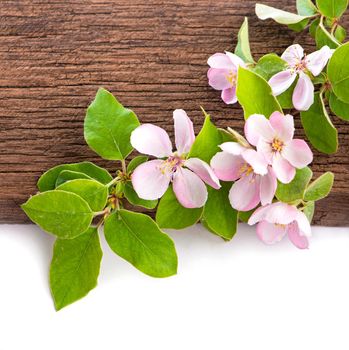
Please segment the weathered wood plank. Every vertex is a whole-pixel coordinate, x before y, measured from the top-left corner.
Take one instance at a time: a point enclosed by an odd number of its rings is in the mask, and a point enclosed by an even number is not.
[[[112,0],[22,0],[14,1],[2,0],[0,9],[0,222],[27,222],[25,216],[18,207],[30,194],[35,192],[35,184],[40,174],[50,167],[60,163],[90,159],[105,166],[84,144],[82,123],[86,108],[99,86],[104,86],[115,94],[123,104],[133,109],[143,122],[156,122],[172,130],[172,109],[184,108],[195,121],[198,129],[202,122],[199,106],[204,106],[218,126],[242,128],[242,114],[240,108],[226,106],[220,101],[219,94],[207,86],[207,57],[215,52],[234,48],[238,29],[245,15],[250,17],[252,49],[256,57],[271,51],[280,53],[297,38],[296,34],[270,21],[262,23],[254,15],[254,0],[235,1],[215,0],[140,1]],[[333,194],[319,205],[315,222],[324,225],[349,225],[349,125],[336,119],[335,123],[339,129],[340,148],[335,157],[317,154],[314,166],[315,173],[332,170],[337,174]],[[264,3],[293,10],[292,1],[269,0]],[[312,41],[307,39],[305,46],[312,50]],[[303,42],[306,37],[302,35],[299,40]],[[344,26],[349,27],[347,17]]]

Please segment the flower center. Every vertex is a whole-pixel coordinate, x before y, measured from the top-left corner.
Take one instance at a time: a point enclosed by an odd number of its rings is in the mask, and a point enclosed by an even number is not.
[[[271,145],[273,153],[274,152],[281,152],[284,145],[284,143],[280,140],[276,138],[274,138]]]
[[[162,174],[172,174],[176,172],[178,168],[182,167],[184,163],[184,159],[179,156],[175,154],[166,159],[160,167],[160,170]]]
[[[254,172],[252,167],[249,164],[245,163],[240,167],[239,172],[241,174],[241,178],[243,176],[248,176],[252,173]]]
[[[307,68],[307,60],[306,55],[303,59],[299,60],[298,61],[293,67],[292,67],[295,72],[305,71]]]
[[[231,71],[230,71],[229,75],[226,76],[227,81],[228,81],[231,86],[235,86],[236,85],[237,75],[235,72]]]

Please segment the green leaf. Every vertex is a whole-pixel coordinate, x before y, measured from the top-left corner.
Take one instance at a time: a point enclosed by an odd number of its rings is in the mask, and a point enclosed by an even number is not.
[[[178,201],[173,191],[172,187],[169,187],[159,202],[156,214],[156,221],[161,228],[176,229],[182,229],[193,225],[199,221],[203,212],[203,208],[197,208],[191,209],[183,207]]]
[[[268,19],[272,19],[276,21],[277,23],[289,25],[298,23],[311,16],[303,16],[288,12],[274,8],[273,7],[261,4],[256,4],[255,10],[257,17],[261,19],[262,20]]]
[[[158,202],[158,200],[145,200],[140,198],[137,194],[133,188],[132,183],[129,181],[125,184],[124,189],[124,195],[128,201],[128,202],[132,204],[132,205],[139,206],[149,209],[151,209],[155,208]]]
[[[301,169],[297,169],[295,177],[290,183],[286,184],[279,182],[278,183],[276,194],[275,194],[278,200],[284,202],[288,203],[293,202],[300,199],[303,199],[305,191],[313,175],[311,169],[307,167]]]
[[[95,99],[88,108],[84,124],[84,133],[85,139],[90,148],[105,159],[112,160],[121,160],[126,158],[133,149],[130,142],[130,137],[133,130],[140,125],[137,117],[134,112],[122,106],[111,93],[104,89],[100,88],[97,93]]]
[[[147,161],[148,159],[148,157],[146,156],[138,156],[134,158],[129,162],[129,163],[127,167],[127,172],[129,173],[133,171],[141,164]]]
[[[306,216],[307,217],[309,222],[311,223],[314,215],[315,208],[315,204],[312,200],[311,202],[307,202],[304,207],[303,212]]]
[[[273,96],[271,88],[267,81],[259,75],[254,72],[239,66],[238,76],[237,91],[237,95],[239,102],[242,106],[244,110],[245,120],[251,115],[256,113],[264,115],[268,118],[273,112],[278,111],[283,112],[276,98]]]
[[[340,25],[339,24],[336,28],[335,33],[334,32],[335,37],[339,42],[343,42],[346,37],[347,34],[345,28]]]
[[[334,174],[331,172],[326,172],[314,181],[309,185],[305,192],[304,199],[307,201],[316,201],[326,197],[330,192],[332,188],[334,180]]]
[[[336,49],[338,46],[338,44],[335,39],[330,34],[323,26],[320,25],[316,27],[315,38],[317,49],[321,49],[322,47],[326,45],[333,49]]]
[[[76,179],[92,179],[91,177],[83,173],[69,170],[65,170],[61,171],[57,178],[55,186],[57,187],[66,182],[69,181]]]
[[[73,238],[81,234],[87,230],[91,223],[93,218],[93,214],[87,202],[76,194],[59,190],[40,193],[29,198],[27,202],[21,205],[22,208],[30,219],[44,230],[57,236],[60,238],[69,239]]]
[[[296,5],[298,14],[304,16],[312,16],[317,14],[317,9],[316,7],[311,0],[297,0]]]
[[[82,163],[65,164],[59,165],[52,168],[43,174],[40,178],[37,185],[40,191],[42,192],[55,189],[57,179],[63,170],[68,170],[83,173],[88,176],[104,184],[108,184],[112,180],[112,176],[110,175],[108,171],[90,162],[80,162]]]
[[[247,62],[254,63],[253,57],[252,57],[250,49],[249,37],[248,26],[248,20],[246,16],[244,20],[244,21],[239,31],[238,36],[238,42],[235,50],[235,54],[239,56],[244,62]]]
[[[86,179],[76,179],[64,183],[56,188],[59,190],[75,193],[86,201],[89,205],[92,210],[96,212],[101,211],[105,208],[107,202],[108,196],[108,187],[94,180]]]
[[[318,8],[323,15],[330,18],[339,18],[345,11],[348,5],[348,0],[316,0],[316,3]]]
[[[233,237],[236,232],[237,228],[238,216],[238,212],[231,207],[229,200],[229,193],[232,183],[224,182],[219,190],[216,190],[211,187],[208,187],[208,198],[204,208],[203,214],[203,218],[207,226],[215,233],[225,239],[229,240]]]
[[[304,19],[304,20],[294,24],[289,24],[288,27],[292,30],[296,32],[300,32],[304,30],[307,26],[309,22],[309,20],[308,18]]]
[[[205,113],[205,119],[204,124],[200,132],[196,138],[193,144],[189,153],[188,158],[199,158],[208,163],[209,163],[211,159],[219,150],[218,145],[222,144],[222,138],[218,130],[215,126],[210,120],[210,116]]]
[[[249,219],[257,208],[249,211],[242,212],[241,210],[238,214],[238,219],[242,222],[247,223]]]
[[[278,73],[286,69],[287,67],[287,63],[280,57],[273,53],[271,53],[261,57],[258,61],[254,69],[255,72],[261,76],[267,81],[273,76]]]
[[[329,105],[332,112],[340,118],[344,120],[349,121],[349,103],[345,103],[339,100],[334,93],[331,92],[330,94],[329,101]]]
[[[349,57],[349,42],[336,49],[331,58],[328,64],[328,77],[332,87],[334,93],[342,102],[349,103],[349,67],[348,63]]]
[[[99,273],[102,254],[97,229],[95,228],[90,228],[78,237],[69,240],[59,239],[56,240],[53,251],[53,256],[50,269],[50,285],[55,305],[57,311],[70,304],[82,298],[87,295],[89,291],[96,287]]]
[[[131,212],[123,209],[112,214],[106,219],[104,229],[106,239],[109,245],[114,252],[129,262],[144,273],[154,277],[167,277],[176,274],[177,270],[177,255],[173,241],[164,233],[160,230],[157,224],[148,216],[144,214]]]
[[[314,100],[313,104],[308,111],[301,111],[301,119],[303,127],[307,137],[313,146],[318,150],[324,153],[330,154],[336,152],[338,147],[338,134],[336,129],[333,125],[329,117],[325,107],[322,99],[319,94],[320,93],[315,93]]]
[[[315,39],[316,35],[316,32],[320,22],[320,20],[321,19],[317,18],[310,24],[309,28],[309,32],[311,36]]]

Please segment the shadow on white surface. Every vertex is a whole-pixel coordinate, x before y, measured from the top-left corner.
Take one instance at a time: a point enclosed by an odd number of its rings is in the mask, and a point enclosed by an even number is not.
[[[167,279],[156,279],[145,276],[111,252],[102,236],[102,243],[104,253],[98,287],[82,300],[56,313],[53,307],[48,284],[48,272],[54,238],[32,225],[0,225],[0,350],[33,349],[37,350],[74,349],[149,349],[153,350],[206,349],[228,350],[272,349],[326,349],[347,350],[349,346],[347,327],[349,311],[349,228],[314,228],[310,249],[306,251],[297,250],[287,239],[272,247],[266,246],[257,239],[253,228],[241,225],[238,233],[231,242],[225,242],[208,232],[199,225],[182,231],[167,231],[175,241],[179,257],[178,275]]]

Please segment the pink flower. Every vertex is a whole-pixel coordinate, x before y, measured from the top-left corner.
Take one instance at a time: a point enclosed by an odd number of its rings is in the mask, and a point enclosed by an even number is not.
[[[266,161],[263,156],[251,148],[245,147],[235,142],[226,142],[219,146],[223,151],[216,154],[211,161],[211,167],[219,179],[225,181],[236,181],[233,185],[229,193],[229,199],[233,208],[240,211],[247,211],[256,207],[260,202],[264,205],[271,203],[277,187],[277,183],[275,175],[273,171]]]
[[[207,75],[209,80],[209,85],[216,90],[222,90],[221,99],[227,104],[233,104],[237,102],[236,89],[237,83],[237,79],[238,67],[245,65],[241,58],[234,54],[229,52],[223,53],[217,53],[213,55],[208,59],[207,63],[211,67],[208,71]]]
[[[187,155],[195,139],[195,136],[192,123],[184,110],[175,110],[173,114],[174,121],[176,152],[172,152],[172,144],[166,130],[151,124],[144,124],[135,129],[131,135],[131,143],[134,148],[141,153],[164,159],[157,159],[148,161],[138,166],[132,174],[132,183],[135,190],[140,198],[148,200],[154,200],[162,197],[171,182],[173,183],[173,189],[176,196],[181,205],[187,208],[203,207],[207,199],[207,190],[205,184],[206,183],[216,189],[220,188],[219,181],[208,164],[198,158],[193,158],[187,159]]]
[[[308,56],[304,54],[304,50],[298,43],[287,48],[281,57],[288,65],[287,69],[276,74],[269,80],[269,83],[275,96],[279,95],[288,89],[293,83],[298,75],[299,79],[294,90],[292,99],[294,107],[298,110],[303,111],[308,110],[314,101],[314,86],[307,72],[311,72],[313,76],[318,76],[326,65],[333,52],[328,46],[323,46],[321,49],[310,54]]]
[[[284,115],[279,112],[275,112],[271,115],[269,120],[262,115],[255,114],[250,116],[245,123],[245,134],[248,141],[253,145],[257,147],[257,151],[263,154],[268,163],[271,164],[277,178],[283,183],[288,183],[292,181],[295,175],[295,169],[303,168],[313,161],[313,155],[309,147],[305,141],[298,139],[293,139],[294,131],[294,121],[291,115]]]
[[[276,202],[266,206],[258,208],[249,219],[248,224],[251,225],[258,223],[256,229],[258,237],[266,244],[273,244],[279,241],[287,234],[292,243],[297,247],[301,249],[308,248],[309,244],[308,239],[311,235],[311,228],[308,220],[304,213],[295,207],[295,206],[280,202]]]

